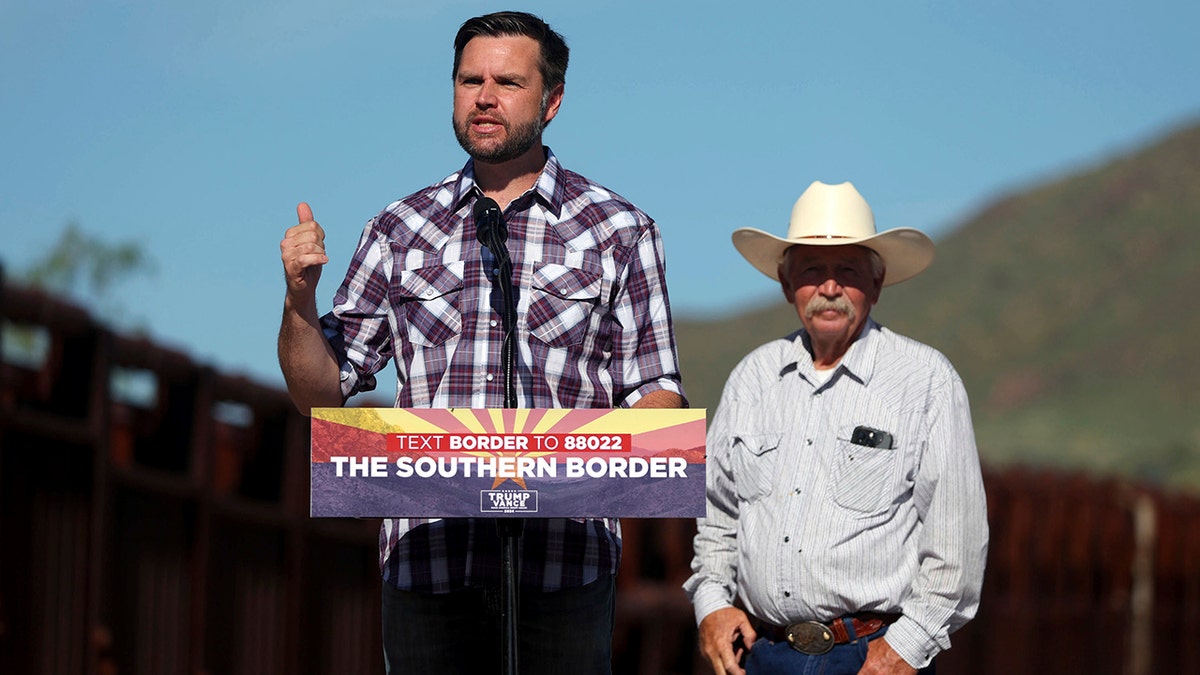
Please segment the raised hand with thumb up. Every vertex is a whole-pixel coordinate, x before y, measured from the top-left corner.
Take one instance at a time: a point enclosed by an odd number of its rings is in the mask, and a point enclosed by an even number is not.
[[[325,232],[315,221],[309,204],[302,202],[297,206],[298,224],[288,229],[280,245],[287,286],[278,343],[278,353],[281,369],[293,400],[300,411],[307,415],[313,407],[335,407],[343,404],[339,381],[339,368],[330,346],[324,338],[317,313],[315,294],[322,267],[329,261],[324,244]]]
[[[310,206],[302,201],[297,207],[298,224],[288,229],[280,245],[281,255],[289,294],[314,297],[323,265],[329,261],[324,244],[325,232],[314,219]]]

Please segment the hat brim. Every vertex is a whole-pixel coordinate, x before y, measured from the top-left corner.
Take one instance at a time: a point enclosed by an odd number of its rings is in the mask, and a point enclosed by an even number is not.
[[[886,268],[883,286],[892,285],[910,279],[925,270],[933,262],[935,247],[931,239],[921,231],[910,228],[896,228],[864,238],[821,238],[785,239],[754,228],[740,228],[732,233],[732,242],[741,255],[757,269],[768,277],[778,281],[778,268],[786,250],[795,245],[818,246],[859,245],[876,251],[883,260]]]

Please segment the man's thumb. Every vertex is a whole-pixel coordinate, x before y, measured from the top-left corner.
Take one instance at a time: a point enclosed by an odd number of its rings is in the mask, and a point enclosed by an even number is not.
[[[298,204],[296,209],[299,223],[303,223],[314,220],[312,211],[309,205],[305,201]]]

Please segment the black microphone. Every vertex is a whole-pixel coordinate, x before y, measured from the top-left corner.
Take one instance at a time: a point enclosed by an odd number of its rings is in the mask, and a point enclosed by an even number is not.
[[[514,367],[516,360],[515,334],[517,317],[512,278],[513,274],[511,258],[506,245],[508,232],[499,207],[495,200],[487,197],[479,197],[472,208],[476,224],[478,241],[491,252],[495,265],[494,287],[498,288],[501,302],[498,310],[501,314],[504,338],[501,344],[505,408],[516,408],[516,396]]]
[[[488,197],[481,197],[474,203],[473,212],[477,229],[477,239],[482,245],[492,248],[492,237],[496,237],[498,243],[502,244],[506,242],[508,233],[502,219],[500,209],[496,201]]]

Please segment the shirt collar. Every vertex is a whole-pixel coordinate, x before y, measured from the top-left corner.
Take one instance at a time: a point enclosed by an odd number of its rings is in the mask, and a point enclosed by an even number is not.
[[[561,213],[565,196],[562,177],[563,170],[553,151],[547,146],[542,146],[546,156],[546,162],[533,187],[513,203],[518,206],[518,210],[525,210],[529,206],[524,200],[531,199],[539,201],[557,217]],[[476,182],[474,171],[474,160],[469,158],[462,170],[454,186],[453,199],[453,211],[458,211],[468,202],[472,203],[483,194]]]
[[[869,382],[873,374],[878,353],[881,327],[869,316],[860,332],[838,364],[837,369],[844,370],[846,374],[865,385]],[[779,373],[781,378],[792,371],[797,371],[811,381],[816,382],[811,378],[815,372],[811,350],[811,343],[807,333],[803,328],[792,335],[794,360],[784,364]],[[827,381],[830,385],[838,379],[836,374]]]

